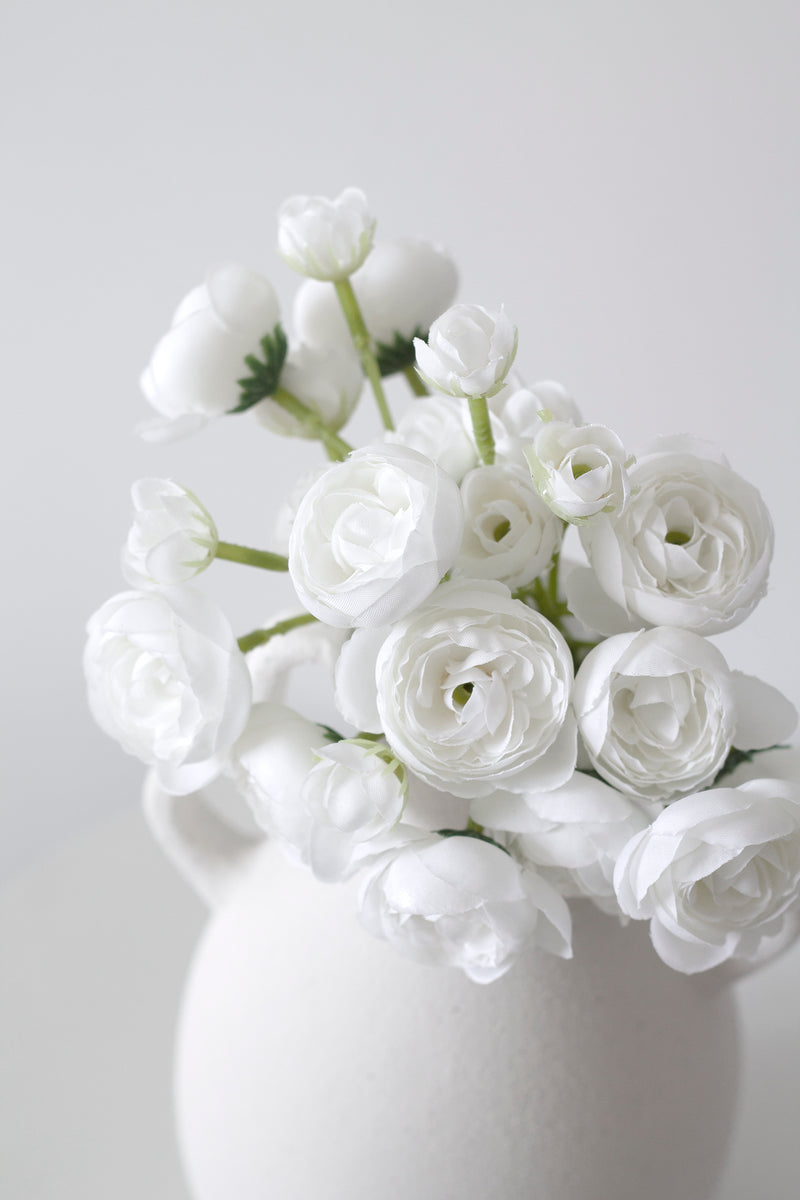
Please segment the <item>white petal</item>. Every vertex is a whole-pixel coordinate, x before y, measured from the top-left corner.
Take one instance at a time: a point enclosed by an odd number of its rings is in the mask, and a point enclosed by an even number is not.
[[[785,741],[793,734],[797,726],[798,716],[796,708],[779,690],[755,677],[734,670],[733,679],[737,708],[737,719],[734,743],[737,749],[744,750],[766,749]]]
[[[588,567],[576,567],[567,578],[565,585],[567,602],[572,613],[588,629],[607,636],[627,632],[641,628],[643,623],[635,617],[631,616],[601,589],[594,571]]]

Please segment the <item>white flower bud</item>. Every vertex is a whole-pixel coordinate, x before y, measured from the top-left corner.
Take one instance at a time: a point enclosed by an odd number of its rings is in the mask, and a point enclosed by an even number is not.
[[[318,415],[327,427],[335,432],[347,422],[357,404],[363,383],[363,374],[358,359],[352,350],[323,350],[300,344],[289,351],[280,378],[280,385]],[[317,432],[309,429],[296,417],[288,412],[275,400],[268,397],[254,406],[253,411],[258,421],[267,428],[281,435],[314,438],[319,436]]]
[[[429,385],[445,394],[466,398],[490,396],[499,391],[514,360],[517,348],[517,331],[503,310],[496,314],[476,305],[459,304],[448,309],[431,326],[427,342],[415,338],[418,372]]]
[[[126,581],[135,587],[171,586],[186,582],[205,569],[213,561],[218,543],[218,534],[213,520],[205,508],[192,492],[169,479],[146,478],[136,482],[130,490],[134,506],[134,518],[122,556],[122,570]]]
[[[419,398],[403,413],[394,430],[385,435],[385,442],[405,445],[425,455],[436,463],[457,481],[461,481],[465,474],[479,464],[479,458],[472,433],[468,410],[462,400],[439,393]]]
[[[366,197],[359,188],[347,188],[334,200],[319,196],[295,195],[283,202],[278,215],[278,251],[287,264],[299,273],[318,280],[339,281],[346,279],[364,262],[372,247],[376,222],[368,208]]]
[[[525,453],[534,483],[542,498],[557,516],[570,523],[583,524],[599,514],[618,514],[623,511],[630,492],[627,469],[629,458],[618,436],[605,426],[589,424],[575,426],[567,422],[551,420],[544,422]]]
[[[317,877],[330,882],[345,879],[368,858],[385,848],[381,838],[396,826],[402,814],[408,787],[405,770],[384,744],[355,739],[340,741],[316,750],[317,761],[304,782],[300,798],[311,818],[310,849],[310,865]]]
[[[282,703],[268,701],[253,705],[246,729],[235,745],[231,760],[231,773],[238,788],[247,801],[257,824],[277,840],[291,861],[308,863],[311,818],[299,799],[301,788],[315,761],[315,755],[331,738],[326,730]]]
[[[159,342],[140,381],[144,396],[160,415],[139,427],[140,434],[149,441],[164,441],[196,431],[212,420],[236,408],[241,399],[239,380],[247,375],[246,356],[261,354],[261,339],[272,334],[280,319],[280,310],[274,289],[266,279],[236,263],[224,263],[209,270],[205,282],[187,295],[177,309],[170,329]]]
[[[452,303],[456,293],[458,278],[455,264],[442,248],[421,240],[406,238],[377,243],[365,262],[353,276],[351,282],[368,331],[376,342],[392,345],[397,335],[406,342],[422,330],[426,335],[433,321]],[[352,345],[351,335],[334,291],[321,282],[311,279],[303,282],[296,295],[293,309],[294,325],[299,337],[316,347],[332,346],[348,348]]]

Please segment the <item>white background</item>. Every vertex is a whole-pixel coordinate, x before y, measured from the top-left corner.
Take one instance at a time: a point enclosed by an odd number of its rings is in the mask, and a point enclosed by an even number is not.
[[[140,842],[135,813],[142,770],[92,727],[83,699],[80,660],[86,616],[123,585],[116,558],[128,524],[130,482],[144,474],[171,475],[198,492],[228,540],[267,545],[274,511],[290,481],[320,455],[314,446],[275,440],[246,417],[231,418],[185,442],[158,448],[139,442],[132,430],[148,414],[136,381],[179,298],[220,258],[236,257],[271,277],[289,310],[295,280],[274,254],[275,210],[285,194],[363,186],[385,235],[418,234],[446,243],[462,267],[462,299],[506,308],[521,330],[518,364],[526,379],[559,378],[588,417],[614,426],[632,450],[654,434],[687,430],[722,442],[734,466],[760,488],[776,519],[777,550],[769,595],[746,624],[719,640],[735,667],[760,674],[799,701],[795,610],[800,587],[797,526],[798,367],[800,11],[790,0],[723,0],[406,3],[393,9],[357,0],[277,5],[249,0],[5,2],[0,20],[3,140],[2,247],[4,570],[3,788],[0,792],[0,905],[7,972],[3,1021],[40,1094],[39,1160],[64,1114],[53,1073],[78,1069],[50,1058],[54,1041],[28,1001],[49,987],[48,1013],[76,990],[76,1022],[89,1011],[77,995],[107,995],[91,967],[114,944],[103,915],[117,910],[128,938],[173,970],[175,987],[201,916]],[[790,1197],[791,1142],[780,1123],[800,1061],[794,1003],[800,960],[796,954],[746,986],[748,1053],[760,1046],[758,1087],[779,1100],[765,1127],[749,1126],[764,1187],[725,1195]],[[287,601],[286,585],[221,563],[205,578],[242,633]],[[168,1103],[144,1069],[126,1089],[125,1130],[104,1143],[128,1163],[135,1143],[157,1171],[151,1117]],[[77,1181],[45,1184],[43,1169],[2,1189],[27,1199],[92,1194],[85,1152],[61,1164]],[[152,967],[152,1028],[168,1029],[175,1000],[169,970]],[[114,1030],[130,1016],[131,990],[121,985],[93,1015],[91,1028]],[[147,879],[111,870],[103,856],[117,851],[129,833]],[[88,1122],[114,1116],[77,1077],[69,1093]],[[71,899],[84,941],[69,955],[59,921]],[[19,1117],[13,1136],[33,1136],[30,1123]],[[86,1053],[76,1028],[58,1033]],[[142,1175],[140,1194],[157,1195],[157,1184]],[[35,971],[24,974],[36,938]]]

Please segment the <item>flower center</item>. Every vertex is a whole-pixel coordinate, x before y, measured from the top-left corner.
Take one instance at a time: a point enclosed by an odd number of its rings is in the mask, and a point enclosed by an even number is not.
[[[498,543],[503,540],[509,532],[511,527],[510,521],[507,519],[501,519],[495,527],[492,534],[494,541]]]
[[[666,543],[673,545],[680,546],[686,545],[690,540],[690,535],[685,531],[678,529],[671,529],[666,533],[665,538]]]
[[[460,684],[453,690],[453,701],[459,708],[463,708],[472,694],[474,684],[470,683]]]

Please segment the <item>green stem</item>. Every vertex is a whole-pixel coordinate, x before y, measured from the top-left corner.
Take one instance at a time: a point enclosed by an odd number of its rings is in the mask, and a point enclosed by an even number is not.
[[[487,465],[494,464],[495,450],[494,441],[492,433],[487,401],[485,396],[469,397],[469,406],[475,438],[478,450],[483,461]]]
[[[576,670],[587,653],[600,643],[594,640],[571,638],[563,620],[571,615],[568,605],[558,596],[558,580],[560,552],[556,551],[549,570],[546,583],[539,577],[513,593],[514,597],[526,603],[530,600],[541,614],[555,627],[565,640],[572,656]]]
[[[415,396],[420,397],[429,395],[427,388],[417,373],[413,365],[408,365],[403,371],[411,390]]]
[[[215,557],[264,569],[276,571],[288,571],[288,559],[284,556],[272,552],[262,551],[226,542],[220,541],[217,545]]]
[[[383,388],[379,366],[373,350],[372,340],[368,331],[350,280],[344,279],[333,282],[355,347],[358,353],[365,373],[373,390],[384,426],[388,430],[393,430],[394,426]]]
[[[322,441],[330,457],[337,461],[342,461],[354,448],[331,430],[314,410],[284,388],[278,385],[272,393],[270,398],[307,428],[315,437]]]
[[[268,628],[255,630],[248,634],[238,638],[238,646],[244,654],[257,647],[264,644],[274,637],[285,633],[295,628],[314,622],[318,619],[309,613],[304,613],[295,617],[280,621]]]

